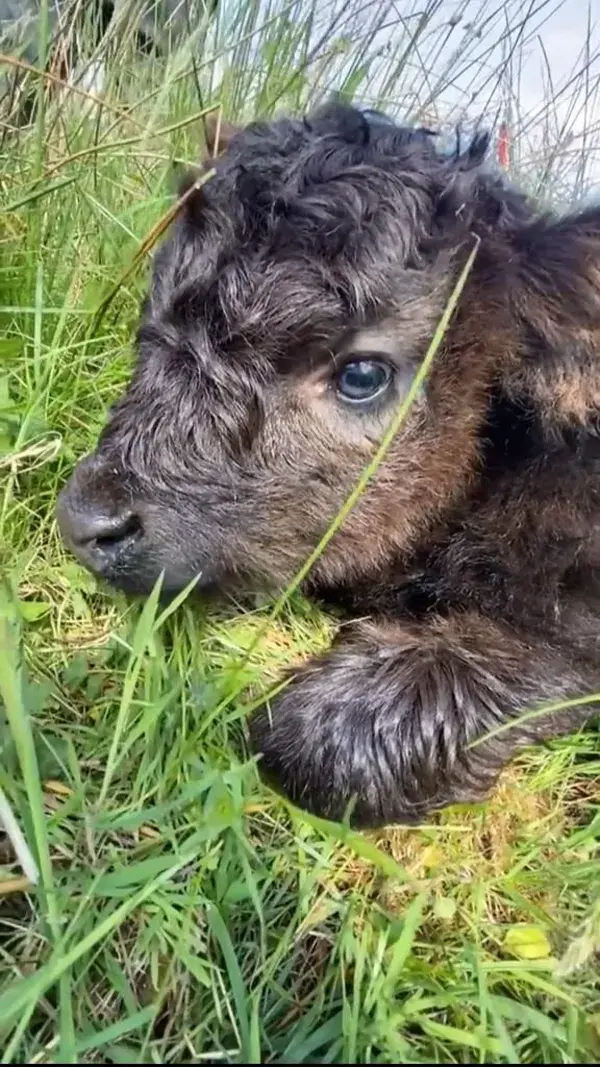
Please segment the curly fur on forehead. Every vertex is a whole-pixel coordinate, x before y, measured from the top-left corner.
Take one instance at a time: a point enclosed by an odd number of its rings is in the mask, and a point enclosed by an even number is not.
[[[151,317],[165,317],[178,325],[201,309],[203,320],[209,323],[212,337],[231,347],[236,340],[258,345],[268,335],[271,353],[285,349],[291,329],[301,341],[303,328],[324,340],[342,319],[361,325],[380,315],[398,298],[398,275],[403,274],[403,294],[409,289],[412,275],[434,260],[441,247],[460,246],[465,236],[465,221],[490,224],[531,213],[524,197],[504,188],[499,178],[481,171],[489,137],[478,134],[463,152],[441,153],[431,130],[403,128],[375,112],[363,113],[351,107],[338,104],[323,108],[303,121],[290,119],[253,124],[233,135],[223,156],[209,163],[216,173],[192,195],[167,244],[159,251],[150,308]]]

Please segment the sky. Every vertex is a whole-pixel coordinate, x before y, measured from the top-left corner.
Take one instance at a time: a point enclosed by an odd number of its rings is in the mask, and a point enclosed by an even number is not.
[[[549,145],[560,145],[564,168],[581,168],[581,148],[585,147],[586,170],[584,183],[589,196],[600,189],[600,0],[503,0],[364,0],[332,0],[321,7],[322,18],[334,10],[350,12],[339,28],[359,41],[373,24],[383,25],[372,41],[372,49],[381,53],[370,68],[370,87],[376,94],[384,87],[386,98],[397,112],[408,111],[412,117],[450,125],[456,121],[489,124],[508,118],[524,158],[532,164],[547,157]],[[399,74],[389,57],[401,54],[412,39],[411,57]]]
[[[523,179],[523,168],[539,175],[555,194],[570,185],[581,198],[600,195],[600,0],[219,0],[218,15],[212,22],[216,85],[229,66],[248,63],[243,42],[247,37],[253,57],[264,67],[276,68],[279,49],[285,53],[285,21],[298,25],[297,60],[302,61],[304,26],[311,22],[309,80],[314,78],[315,95],[353,83],[361,103],[382,106],[396,117],[451,131],[456,123],[497,128],[500,121],[508,121],[511,132],[511,161]],[[209,0],[143,0],[163,5],[175,18],[187,6],[186,26],[198,26],[198,34],[185,34],[189,51],[196,50],[206,24],[200,12]],[[261,101],[258,83],[256,99],[249,91],[245,100],[249,119]],[[271,31],[274,47],[268,56],[264,44]],[[253,11],[260,12],[252,26],[246,16]],[[549,157],[553,165],[550,177],[546,173]]]
[[[315,95],[356,84],[356,95],[364,104],[384,106],[395,117],[452,131],[456,123],[497,128],[499,122],[507,120],[511,131],[511,160],[522,181],[524,170],[538,176],[559,197],[564,189],[584,199],[600,196],[600,0],[242,0],[220,0],[218,18],[213,22],[216,81],[237,62],[245,63],[243,39],[252,39],[251,50],[263,67],[276,66],[278,50],[285,47],[285,19],[298,26],[298,62],[303,54],[304,25],[311,20],[309,80],[314,78]],[[248,32],[247,14],[255,8],[261,13],[254,25],[272,28],[274,51],[267,56],[264,32]],[[203,0],[161,0],[171,9],[202,4]],[[248,93],[246,103],[249,119],[260,101]],[[198,47],[194,32],[186,43],[191,52]],[[551,174],[545,173],[551,160]]]

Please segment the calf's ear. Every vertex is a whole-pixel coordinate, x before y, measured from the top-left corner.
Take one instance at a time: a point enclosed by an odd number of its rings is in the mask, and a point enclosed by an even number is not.
[[[540,328],[549,333],[566,329],[595,328],[600,327],[600,205],[580,213],[556,219],[541,218],[521,229],[516,237],[520,264],[520,278],[524,311],[539,321]]]
[[[200,222],[202,218],[204,203],[201,182],[210,172],[213,160],[225,152],[234,136],[243,128],[225,121],[219,111],[214,111],[202,117],[202,122],[205,145],[205,153],[196,167],[187,169],[185,172],[176,174],[176,186],[178,200],[183,200],[185,204],[184,209],[188,217]]]
[[[548,428],[596,422],[600,417],[600,206],[563,218],[541,218],[521,228],[515,236],[514,245],[516,271],[513,275],[511,302],[517,329],[517,342],[507,368],[507,386],[510,394],[533,401]]]
[[[205,144],[208,158],[215,158],[225,152],[234,136],[241,131],[242,127],[224,120],[220,110],[209,113],[204,118],[203,123]]]

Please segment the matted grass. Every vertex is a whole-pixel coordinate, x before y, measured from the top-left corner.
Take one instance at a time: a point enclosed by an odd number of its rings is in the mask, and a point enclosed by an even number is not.
[[[327,646],[336,623],[296,596],[255,643],[271,605],[215,611],[185,604],[164,618],[153,597],[143,608],[102,592],[62,549],[53,518],[54,499],[77,457],[90,448],[129,372],[131,339],[148,264],[129,272],[133,259],[171,204],[174,168],[195,162],[202,140],[202,112],[217,103],[231,119],[303,104],[333,85],[370,102],[404,105],[412,117],[455,116],[463,103],[451,90],[459,76],[495,120],[499,87],[510,74],[517,169],[552,198],[584,195],[598,141],[592,35],[582,18],[582,64],[565,91],[555,85],[538,120],[519,111],[518,57],[548,12],[549,4],[465,7],[461,25],[444,30],[438,2],[399,11],[383,3],[317,9],[307,0],[258,6],[247,1],[203,24],[165,61],[136,57],[128,32],[112,35],[102,48],[107,80],[102,101],[70,91],[46,96],[31,128],[4,132],[1,151],[0,302],[0,513],[1,521],[0,686],[5,712],[0,722],[0,796],[18,821],[40,876],[37,888],[28,881],[8,839],[0,840],[0,1033],[5,1062],[258,1062],[557,1063],[596,1062],[600,1054],[599,912],[600,751],[594,731],[531,752],[510,769],[488,805],[452,809],[422,828],[364,836],[301,817],[261,786],[252,760],[237,755],[243,715],[281,668]],[[584,138],[559,107],[566,94],[573,114],[590,111]],[[456,33],[456,45],[441,59],[444,34]],[[97,310],[115,293],[103,317]]]

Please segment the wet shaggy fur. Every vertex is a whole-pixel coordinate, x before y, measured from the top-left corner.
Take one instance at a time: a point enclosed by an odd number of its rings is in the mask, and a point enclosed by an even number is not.
[[[133,594],[145,593],[163,571],[166,590],[176,591],[196,575],[206,591],[279,588],[290,579],[317,543],[369,460],[416,371],[475,238],[479,243],[475,264],[427,381],[377,474],[309,576],[307,592],[346,611],[350,617],[327,655],[294,672],[282,694],[250,720],[250,737],[265,775],[302,807],[362,826],[418,821],[447,804],[484,798],[504,765],[524,746],[583,726],[594,706],[539,712],[545,706],[600,690],[600,209],[564,218],[536,214],[534,206],[485,167],[485,137],[454,153],[442,153],[426,131],[400,128],[382,117],[335,103],[301,120],[284,118],[227,132],[211,178],[191,194],[156,258],[138,336],[139,356],[131,382],[112,412],[95,452],[78,465],[58,504],[63,537],[84,564],[101,577]],[[345,364],[375,355],[391,369],[390,386],[373,406],[350,406],[338,392]]]

